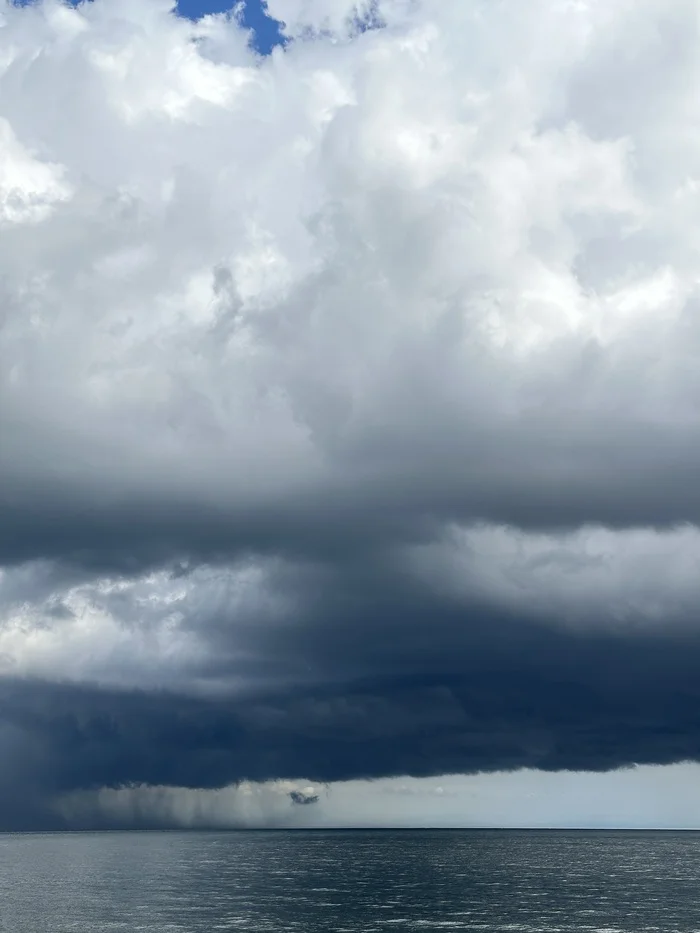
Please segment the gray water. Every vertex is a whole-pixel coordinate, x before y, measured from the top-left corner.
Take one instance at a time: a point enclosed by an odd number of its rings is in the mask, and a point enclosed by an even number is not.
[[[0,835],[0,929],[5,933],[96,933],[123,931],[210,933],[228,930],[321,932],[470,930],[491,931],[593,931],[609,933],[700,931],[700,833],[507,832],[502,831],[328,832],[194,833],[123,833]]]

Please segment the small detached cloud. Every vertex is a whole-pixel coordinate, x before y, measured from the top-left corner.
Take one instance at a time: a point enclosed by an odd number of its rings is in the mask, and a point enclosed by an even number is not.
[[[295,804],[304,806],[317,803],[319,799],[319,795],[313,792],[313,788],[307,788],[300,791],[294,790],[289,793],[290,800]]]

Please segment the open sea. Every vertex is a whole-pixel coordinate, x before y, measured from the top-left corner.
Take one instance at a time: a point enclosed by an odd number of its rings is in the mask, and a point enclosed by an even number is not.
[[[101,933],[112,931],[160,933],[213,933],[217,931],[299,931],[303,933],[391,933],[461,930],[482,931],[636,933],[647,931],[700,931],[700,832],[418,831],[168,832],[0,835],[0,929],[5,933]]]

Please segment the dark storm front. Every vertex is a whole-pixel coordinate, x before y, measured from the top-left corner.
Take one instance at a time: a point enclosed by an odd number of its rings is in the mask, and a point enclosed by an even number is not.
[[[3,933],[100,933],[122,931],[210,933],[215,930],[278,931],[375,931],[434,930],[605,931],[609,933],[700,931],[698,887],[700,876],[700,833],[508,832],[504,831],[328,832],[212,833],[128,833],[57,835],[6,835],[0,837],[0,905]]]

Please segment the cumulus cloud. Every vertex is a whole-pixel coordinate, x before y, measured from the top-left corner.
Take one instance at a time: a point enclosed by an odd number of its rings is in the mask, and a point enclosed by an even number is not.
[[[698,252],[697,11],[691,0],[668,5],[657,0],[497,0],[268,0],[289,42],[266,59],[257,55],[235,13],[188,22],[161,0],[97,0],[72,7],[50,0],[21,7],[0,4],[0,749],[13,758],[2,779],[39,823],[56,795],[138,787],[221,787],[236,781],[331,780],[531,767],[592,769],[697,758],[698,566],[700,561]]]

